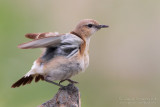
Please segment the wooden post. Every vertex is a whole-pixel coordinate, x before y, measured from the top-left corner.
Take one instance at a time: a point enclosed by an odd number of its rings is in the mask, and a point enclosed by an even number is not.
[[[73,85],[75,84],[68,84],[68,85],[63,87],[59,89],[55,96],[50,100],[46,102],[39,106],[40,107],[81,107],[81,104],[80,93],[77,87],[75,86]]]

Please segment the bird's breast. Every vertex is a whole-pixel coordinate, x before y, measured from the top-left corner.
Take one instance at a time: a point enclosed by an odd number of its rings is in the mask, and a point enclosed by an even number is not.
[[[84,55],[84,68],[86,69],[89,65],[89,55],[88,50]]]

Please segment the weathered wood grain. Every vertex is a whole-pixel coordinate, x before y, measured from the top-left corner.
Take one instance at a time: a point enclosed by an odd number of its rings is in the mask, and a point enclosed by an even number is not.
[[[50,100],[46,102],[39,106],[40,107],[81,107],[81,102],[79,89],[73,84],[69,84],[69,85],[63,87],[59,89],[55,96],[54,95],[53,99]]]

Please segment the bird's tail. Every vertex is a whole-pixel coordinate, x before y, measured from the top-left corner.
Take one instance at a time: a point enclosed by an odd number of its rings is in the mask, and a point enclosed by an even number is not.
[[[44,76],[40,75],[31,75],[29,76],[25,76],[20,79],[11,86],[13,88],[19,87],[19,86],[23,85],[30,84],[35,77],[35,82],[38,82],[40,80],[44,80]]]

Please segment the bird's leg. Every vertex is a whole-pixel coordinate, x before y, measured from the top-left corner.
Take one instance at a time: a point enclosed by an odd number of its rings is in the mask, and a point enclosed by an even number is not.
[[[73,84],[78,84],[78,82],[76,81],[74,81],[70,79],[66,79],[67,81]]]
[[[60,87],[64,87],[64,86],[55,82],[45,79],[45,81],[51,83]]]
[[[59,83],[59,85],[63,82],[67,80],[69,82],[73,84],[75,84],[79,83],[70,79],[64,79],[66,80],[61,80]]]
[[[63,82],[67,80],[65,79],[66,80],[61,80],[59,83],[59,85]]]

